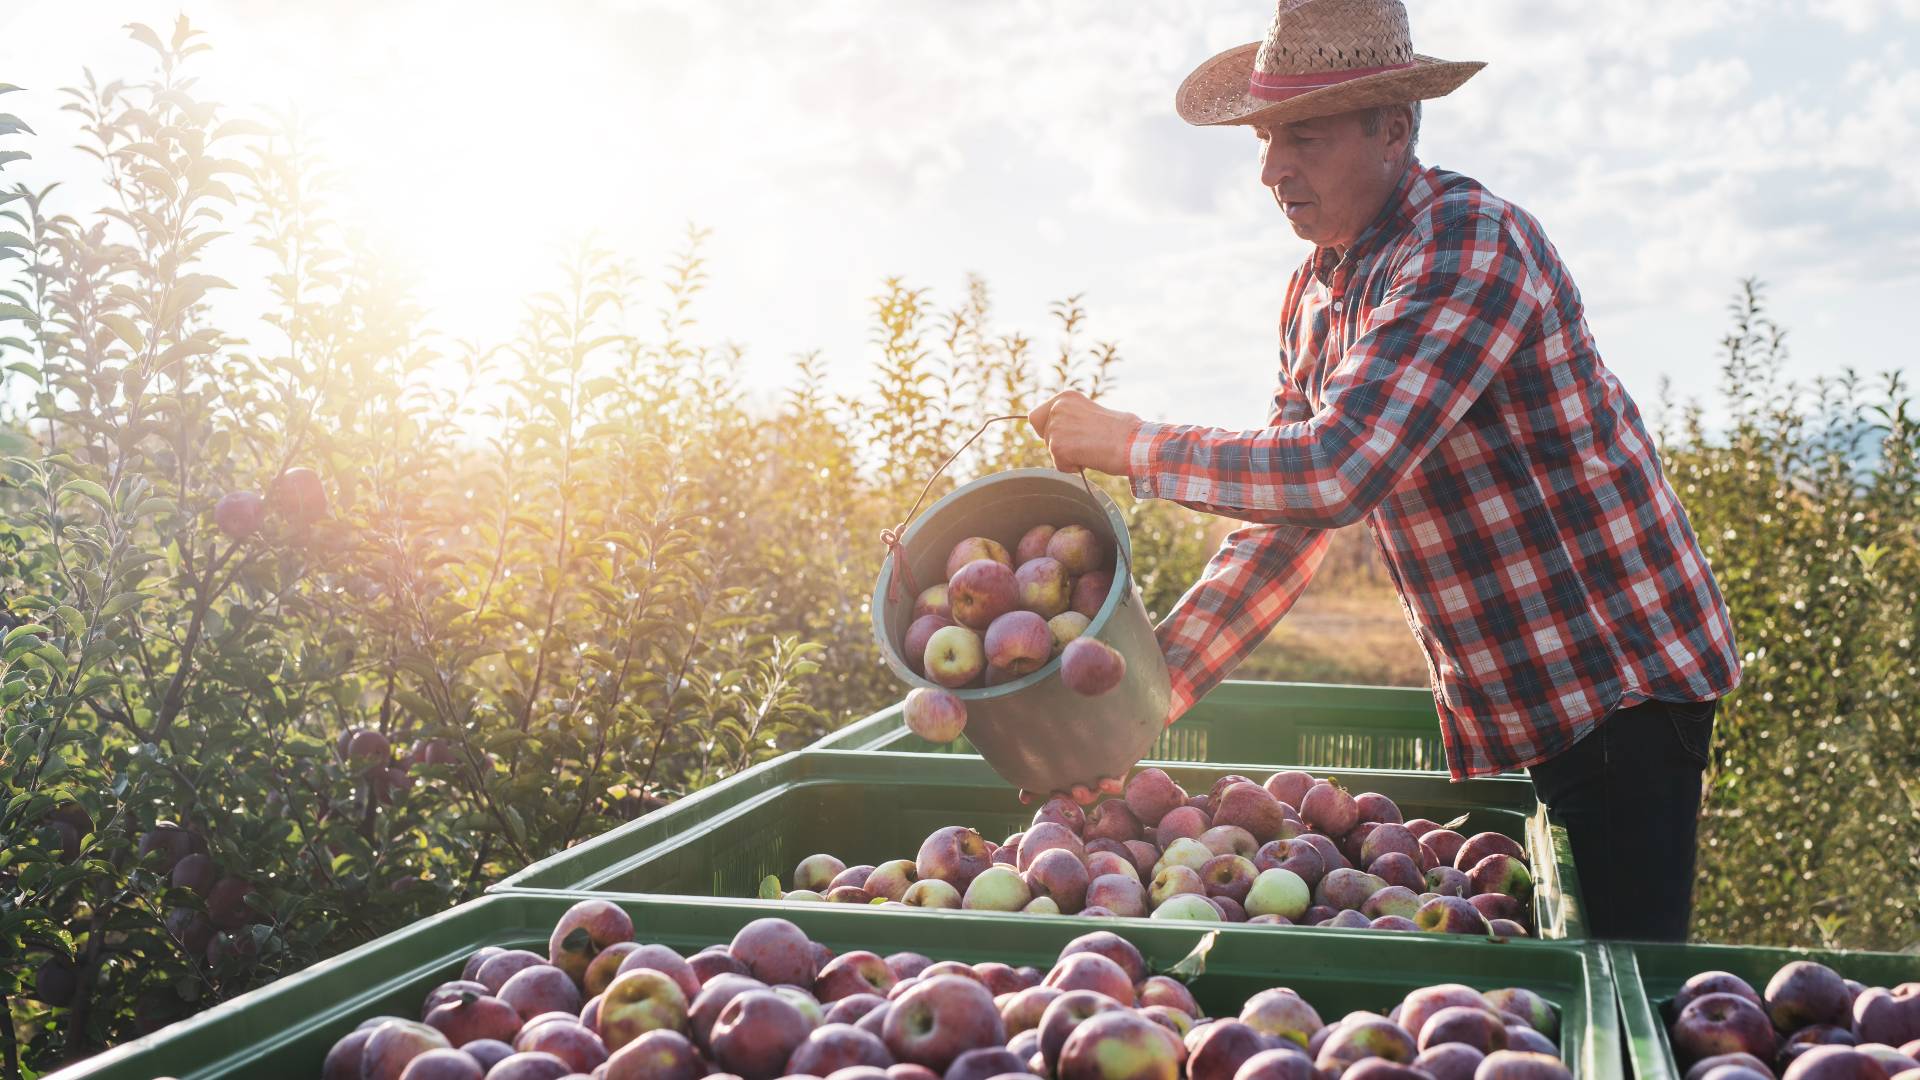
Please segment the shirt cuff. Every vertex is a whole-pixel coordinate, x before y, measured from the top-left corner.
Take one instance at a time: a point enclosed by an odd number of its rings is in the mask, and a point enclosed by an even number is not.
[[[1152,422],[1142,422],[1135,430],[1131,438],[1128,451],[1130,484],[1133,496],[1143,499],[1162,498],[1155,483],[1154,468],[1157,447],[1164,433],[1170,430],[1171,425]]]

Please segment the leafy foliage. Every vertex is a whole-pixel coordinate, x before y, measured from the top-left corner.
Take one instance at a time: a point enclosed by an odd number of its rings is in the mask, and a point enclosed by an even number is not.
[[[187,66],[204,44],[183,19],[169,36],[131,28],[156,56],[152,77],[70,90],[110,200],[82,213],[53,190],[0,190],[0,330],[0,409],[0,532],[0,958],[5,1072],[20,1076],[143,1032],[471,896],[501,876],[885,705],[899,693],[873,645],[866,604],[884,550],[878,540],[957,443],[989,416],[1024,412],[1056,388],[1109,386],[1118,351],[1084,342],[1086,314],[1076,298],[1056,307],[1057,348],[995,329],[987,287],[976,278],[953,310],[894,280],[872,302],[877,358],[869,393],[828,394],[820,356],[799,357],[796,380],[770,414],[749,407],[737,350],[702,343],[694,315],[708,273],[696,231],[653,283],[591,244],[565,260],[556,291],[528,299],[517,334],[494,346],[448,343],[430,331],[378,257],[330,215],[325,167],[298,123],[247,124],[197,96]],[[250,242],[265,268],[242,289],[270,298],[264,332],[230,333],[207,255]],[[1001,424],[936,482],[935,494],[984,471],[1043,463],[1044,450],[1023,425]],[[1175,509],[1130,502],[1143,562],[1192,561],[1202,521]],[[0,135],[32,130],[6,114]]]

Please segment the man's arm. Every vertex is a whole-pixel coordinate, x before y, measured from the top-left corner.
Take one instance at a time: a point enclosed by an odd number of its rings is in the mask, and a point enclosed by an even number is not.
[[[1347,525],[1363,518],[1444,438],[1496,376],[1523,340],[1544,302],[1531,261],[1496,218],[1474,211],[1446,223],[1399,268],[1382,304],[1368,313],[1361,334],[1328,377],[1320,410],[1305,421],[1250,432],[1148,423],[1138,425],[1127,448],[1134,494],[1211,507],[1239,517],[1257,513],[1263,521],[1327,528]]]
[[[1169,668],[1173,699],[1166,723],[1172,723],[1234,669],[1273,629],[1299,598],[1328,549],[1330,538],[1328,531],[1283,525],[1256,525],[1229,534],[1200,577],[1156,627],[1156,636]]]

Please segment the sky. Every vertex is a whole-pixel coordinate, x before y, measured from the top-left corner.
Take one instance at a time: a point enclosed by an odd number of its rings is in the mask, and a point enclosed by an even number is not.
[[[989,281],[1002,325],[1050,342],[1049,303],[1081,292],[1092,338],[1117,341],[1124,361],[1109,403],[1153,419],[1248,428],[1262,423],[1275,375],[1278,305],[1287,277],[1306,252],[1257,181],[1257,143],[1245,130],[1190,128],[1172,112],[1173,89],[1199,61],[1264,33],[1274,5],[1251,0],[844,0],[785,6],[756,0],[396,0],[289,3],[278,0],[0,0],[0,80],[27,88],[0,101],[43,133],[8,179],[68,182],[79,198],[95,173],[56,106],[87,67],[103,79],[144,75],[149,56],[122,29],[130,21],[165,27],[183,10],[215,47],[199,63],[202,93],[253,115],[297,106],[339,175],[344,209],[412,277],[433,324],[456,338],[497,339],[511,333],[519,298],[557,284],[556,264],[576,236],[590,232],[650,273],[662,269],[690,223],[709,229],[710,290],[698,311],[709,336],[744,346],[747,378],[773,395],[791,381],[794,355],[818,348],[837,387],[856,391],[870,374],[869,302],[890,274],[956,302],[969,272]],[[1742,276],[1764,278],[1801,375],[1916,369],[1920,356],[1902,316],[1920,283],[1920,0],[1446,0],[1409,0],[1416,51],[1489,65],[1452,96],[1426,104],[1421,159],[1472,176],[1538,217],[1578,283],[1604,360],[1649,411],[1665,376],[1683,398],[1711,393],[1728,301]]]

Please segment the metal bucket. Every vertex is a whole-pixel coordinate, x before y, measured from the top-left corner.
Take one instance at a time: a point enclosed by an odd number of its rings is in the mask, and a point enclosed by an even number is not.
[[[1081,524],[1103,538],[1117,555],[1113,587],[1084,633],[1113,646],[1126,660],[1126,672],[1119,686],[1092,698],[1071,691],[1059,676],[1059,657],[1023,677],[996,686],[952,691],[967,705],[967,738],[994,769],[1009,782],[1042,795],[1109,776],[1123,778],[1163,732],[1171,695],[1168,673],[1151,624],[1132,577],[1130,542],[1123,517],[1114,501],[1073,474],[1047,469],[1022,469],[985,476],[946,495],[911,523],[881,567],[871,606],[875,635],[893,672],[910,687],[938,687],[906,666],[901,651],[916,595],[909,582],[921,588],[945,581],[945,563],[954,545],[971,536],[991,537],[1011,552],[1031,526]],[[895,589],[896,560],[904,552],[911,573]]]

